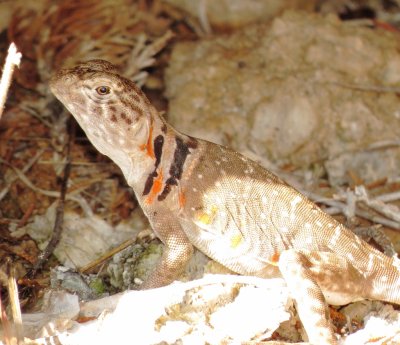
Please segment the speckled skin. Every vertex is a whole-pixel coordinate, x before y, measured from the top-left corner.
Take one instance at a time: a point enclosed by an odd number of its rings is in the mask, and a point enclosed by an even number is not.
[[[339,305],[366,298],[386,301],[400,304],[400,272],[395,259],[387,257],[364,242],[294,189],[255,162],[230,149],[179,133],[165,122],[134,83],[118,75],[113,65],[103,60],[93,60],[73,68],[61,70],[51,79],[50,86],[57,98],[69,109],[96,148],[119,165],[157,235],[165,245],[163,256],[155,271],[144,284],[142,288],[155,288],[172,282],[184,268],[193,251],[193,245],[209,256],[237,273],[268,278],[283,276],[296,303],[299,314],[311,343],[332,345],[337,343],[329,318],[327,303]]]

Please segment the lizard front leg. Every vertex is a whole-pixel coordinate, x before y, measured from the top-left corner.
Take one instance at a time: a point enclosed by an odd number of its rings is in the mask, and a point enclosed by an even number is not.
[[[186,265],[193,253],[193,247],[187,238],[179,223],[176,220],[171,214],[171,212],[162,212],[158,211],[153,213],[153,216],[149,218],[153,230],[164,245],[162,256],[155,269],[139,288],[142,289],[146,289],[155,288],[167,285],[174,281],[183,271]]]

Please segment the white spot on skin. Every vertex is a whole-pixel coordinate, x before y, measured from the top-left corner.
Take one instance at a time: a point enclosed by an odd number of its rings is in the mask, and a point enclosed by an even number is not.
[[[263,196],[262,197],[261,199],[262,203],[266,204],[268,201],[267,197]]]
[[[191,207],[191,211],[195,211],[196,210],[195,207]]]
[[[291,202],[291,206],[294,207],[302,201],[302,199],[298,194]]]
[[[201,178],[202,180],[203,176],[202,174],[198,174],[197,176],[200,180]]]
[[[354,256],[350,253],[349,253],[346,255],[347,257],[350,261],[354,261]]]
[[[338,240],[342,234],[341,235],[341,230],[340,226],[337,226],[332,237],[329,242],[332,246],[335,246],[336,245]]]
[[[120,138],[119,137],[118,141],[120,145],[124,145],[126,142],[124,139]]]
[[[373,258],[374,258],[371,254],[369,257],[367,269],[367,272],[371,272],[373,269],[375,265],[374,266],[374,262]]]
[[[217,187],[221,187],[221,183],[218,181],[216,182],[215,183],[216,188]]]
[[[219,197],[218,198],[217,196],[216,201],[218,204],[222,204],[223,203],[223,199]]]
[[[358,244],[362,244],[362,242],[361,237],[360,239],[357,235],[355,238],[355,239]]]
[[[215,160],[216,165],[220,165],[221,163],[221,162],[217,160],[216,162]]]
[[[195,192],[199,191],[195,188],[192,188],[193,193],[194,192]]]

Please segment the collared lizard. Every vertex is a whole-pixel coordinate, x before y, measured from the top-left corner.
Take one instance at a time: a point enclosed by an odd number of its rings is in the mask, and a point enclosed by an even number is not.
[[[228,148],[180,133],[167,123],[133,82],[121,76],[110,62],[99,60],[93,60],[69,69],[62,69],[51,78],[50,89],[74,116],[94,146],[102,153],[110,157],[121,169],[128,183],[132,188],[155,233],[165,245],[163,255],[155,270],[141,287],[145,289],[159,287],[170,283],[180,274],[191,256],[194,246],[213,259],[237,273],[262,277],[283,277],[295,302],[301,321],[312,344],[338,344],[330,321],[327,304],[341,305],[362,299],[374,299],[400,304],[400,270],[395,258],[389,258],[363,241],[296,190],[257,163]]]

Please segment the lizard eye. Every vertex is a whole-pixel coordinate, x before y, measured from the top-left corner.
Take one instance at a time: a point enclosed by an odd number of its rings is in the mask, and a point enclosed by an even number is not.
[[[96,92],[100,95],[105,95],[110,93],[111,92],[111,88],[107,86],[100,86],[96,88]]]

